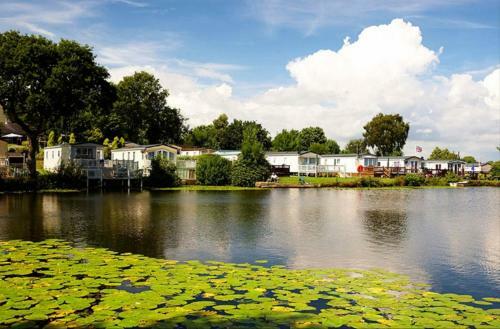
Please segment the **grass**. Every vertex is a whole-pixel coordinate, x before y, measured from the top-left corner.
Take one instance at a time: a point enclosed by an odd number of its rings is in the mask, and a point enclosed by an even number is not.
[[[360,181],[361,178],[357,177],[344,177],[346,178],[340,177],[304,177],[305,182],[310,184],[333,185],[344,185],[355,184]],[[292,176],[288,177],[279,177],[279,183],[286,184],[298,184],[299,180],[297,176]],[[374,178],[385,186],[396,186],[398,181],[394,178]]]
[[[149,190],[158,191],[171,191],[169,190],[175,191],[179,190],[180,191],[228,191],[251,190],[262,190],[262,188],[250,187],[228,186],[214,186],[192,185],[182,185],[184,186],[174,187],[156,188],[152,188]]]

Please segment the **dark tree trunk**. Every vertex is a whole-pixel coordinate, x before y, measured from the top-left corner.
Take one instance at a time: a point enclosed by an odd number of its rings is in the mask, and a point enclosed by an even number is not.
[[[31,178],[35,179],[37,175],[36,164],[36,155],[38,151],[39,147],[39,144],[37,136],[30,135],[28,136],[29,144],[29,154],[28,158],[27,165],[29,172]]]

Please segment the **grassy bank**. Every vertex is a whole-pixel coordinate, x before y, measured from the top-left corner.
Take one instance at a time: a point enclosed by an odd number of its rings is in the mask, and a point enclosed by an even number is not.
[[[343,188],[390,188],[419,187],[430,188],[449,187],[449,181],[445,178],[438,178],[422,179],[418,181],[408,179],[403,176],[399,177],[391,178],[358,177],[348,177],[344,178],[340,177],[304,177],[305,183],[320,187]],[[483,186],[500,187],[500,181],[494,180],[478,180],[476,181],[469,181],[469,186]],[[299,178],[295,176],[290,177],[280,177],[279,184],[290,185],[299,184]]]
[[[155,191],[231,191],[252,190],[262,190],[262,188],[250,187],[228,186],[213,186],[193,185],[185,185],[176,187],[154,188],[150,188],[150,190]]]
[[[152,258],[128,253],[120,254],[101,248],[76,248],[60,240],[48,240],[38,243],[17,240],[0,242],[0,327],[87,328],[125,328],[148,327],[171,328],[348,328],[414,327],[425,328],[470,328],[475,327],[496,328],[500,326],[498,303],[500,299],[493,297],[480,300],[467,295],[431,292],[427,285],[413,282],[406,276],[381,270],[330,269],[288,269],[281,266],[262,266],[263,260],[242,264],[191,261],[185,262]]]

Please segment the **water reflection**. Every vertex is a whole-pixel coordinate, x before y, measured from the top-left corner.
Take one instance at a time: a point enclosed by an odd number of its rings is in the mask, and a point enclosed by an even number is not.
[[[366,210],[363,217],[363,224],[370,236],[370,241],[377,245],[388,245],[392,247],[398,246],[405,237],[407,229],[407,217],[405,213],[398,209],[392,210],[385,210],[387,209],[377,210],[373,209],[371,210]]]
[[[17,194],[0,196],[0,239],[24,239],[37,241],[49,238],[62,238],[82,245],[103,246],[117,251],[141,253],[149,256],[183,260],[193,259],[249,262],[258,259],[269,259],[271,264],[282,264],[298,268],[308,267],[381,268],[408,274],[416,279],[431,282],[436,290],[473,294],[477,296],[500,294],[500,233],[499,205],[500,189],[478,189],[444,190],[297,190],[214,192],[167,192],[72,194]]]

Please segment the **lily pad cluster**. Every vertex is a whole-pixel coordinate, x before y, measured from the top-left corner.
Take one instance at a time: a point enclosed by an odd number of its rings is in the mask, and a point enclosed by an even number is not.
[[[312,269],[293,270],[278,266],[266,267],[261,260],[253,264],[233,264],[220,262],[178,261],[158,259],[132,254],[120,254],[103,248],[77,248],[62,240],[47,240],[39,243],[15,240],[0,242],[0,327],[35,327],[56,328],[79,327],[111,328],[150,327],[173,328],[343,328],[419,327],[500,328],[499,298],[486,298],[479,301],[468,295],[442,294],[429,291],[426,285],[413,283],[405,276],[379,270]]]

